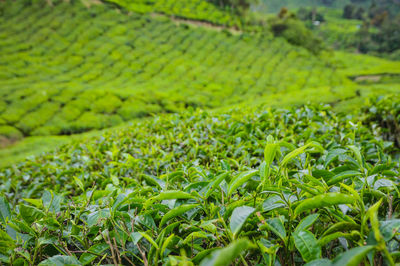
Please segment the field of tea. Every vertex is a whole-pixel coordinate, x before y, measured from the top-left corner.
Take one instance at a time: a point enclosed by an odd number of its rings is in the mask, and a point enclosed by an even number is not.
[[[228,265],[232,263],[243,265],[364,265],[393,264],[400,261],[399,244],[399,159],[394,157],[399,143],[389,137],[393,136],[392,127],[398,118],[390,119],[390,113],[400,114],[400,102],[388,98],[366,108],[353,117],[338,115],[328,106],[306,106],[289,110],[276,110],[260,106],[249,110],[240,109],[216,115],[201,111],[184,113],[180,115],[163,115],[134,125],[118,132],[109,131],[101,137],[63,148],[56,152],[21,163],[15,167],[5,168],[0,174],[2,181],[0,203],[0,259],[5,263],[16,265],[30,264],[51,265],[110,265]]]
[[[270,36],[231,35],[201,28],[192,28],[185,25],[178,26],[166,18],[122,14],[103,5],[88,9],[82,5],[61,3],[53,8],[40,5],[26,7],[21,10],[17,5],[6,12],[1,27],[2,40],[0,44],[2,56],[1,69],[1,123],[0,132],[11,137],[45,135],[63,135],[110,127],[131,119],[161,112],[176,112],[189,106],[211,108],[240,102],[250,98],[257,98],[267,95],[304,89],[325,87],[333,91],[348,81],[326,62],[305,51],[291,46],[281,40],[275,40]]]
[[[400,62],[364,55],[326,49],[317,55],[277,37],[260,25],[249,26],[243,17],[208,1],[138,0],[76,1],[52,0],[0,1],[0,265],[308,265],[395,265],[400,263],[400,97]]]

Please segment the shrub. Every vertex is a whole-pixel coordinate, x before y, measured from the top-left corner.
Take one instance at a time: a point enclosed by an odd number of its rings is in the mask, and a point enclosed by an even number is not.
[[[7,139],[14,140],[18,140],[23,138],[23,135],[19,130],[14,127],[5,125],[1,125],[0,128],[0,136],[3,136],[7,138]]]
[[[98,113],[112,114],[122,103],[120,99],[116,96],[111,94],[106,94],[105,96],[101,98],[96,100],[91,106],[91,111]]]
[[[320,53],[323,49],[323,43],[318,37],[314,36],[313,32],[306,27],[303,22],[297,19],[293,14],[288,13],[281,14],[283,13],[281,10],[280,16],[276,17],[269,20],[269,27],[273,34],[277,37],[282,37],[286,39],[291,44],[303,47],[315,54]]]
[[[117,113],[125,120],[131,120],[131,119],[144,117],[149,115],[158,113],[162,111],[162,108],[158,105],[156,104],[144,103],[141,101],[133,99],[130,99],[125,102],[124,103],[121,108],[118,109]]]

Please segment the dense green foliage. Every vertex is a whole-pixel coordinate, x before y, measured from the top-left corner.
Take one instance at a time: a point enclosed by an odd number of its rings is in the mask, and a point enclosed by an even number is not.
[[[265,95],[279,94],[306,89],[318,89],[338,91],[350,82],[345,76],[339,75],[327,58],[318,58],[303,49],[289,45],[283,40],[275,39],[269,34],[255,36],[246,34],[237,35],[183,25],[178,26],[167,18],[133,14],[122,14],[104,5],[93,6],[89,9],[78,3],[70,4],[63,2],[50,8],[40,3],[27,6],[16,3],[5,7],[5,11],[0,28],[3,38],[0,42],[1,49],[0,82],[1,89],[0,114],[1,131],[18,130],[18,136],[70,134],[109,127],[131,119],[161,112],[176,112],[189,106],[214,107],[259,98]],[[339,95],[344,97],[352,92],[346,88],[347,93]]]
[[[400,82],[400,63],[364,55],[329,51],[315,35],[335,32],[328,44],[354,36],[360,21],[331,16],[336,11],[304,9],[297,13],[304,23],[285,8],[275,18],[263,17],[251,27],[244,14],[258,8],[246,0],[109,0],[105,1],[79,0],[6,0],[0,2],[0,146],[10,146],[0,151],[0,265],[309,265],[394,265],[400,262],[400,161],[400,100],[397,96]],[[73,141],[57,150],[5,167],[25,150],[42,150]],[[303,4],[343,7],[349,0],[304,0]],[[359,6],[369,6],[369,1],[351,0]],[[372,95],[385,95],[389,93],[396,95],[364,100]],[[392,3],[379,0],[379,8]],[[349,19],[358,11],[348,9]],[[305,105],[305,102],[331,103]],[[295,3],[289,0],[280,3]]]
[[[219,25],[231,26],[239,27],[243,26],[240,18],[229,10],[231,6],[227,9],[226,3],[219,5],[214,4],[204,0],[138,0],[105,0],[118,5],[127,9],[127,10],[139,13],[149,13],[151,12],[160,13],[177,17],[209,22]]]
[[[289,12],[287,9],[283,8],[278,15],[278,16],[273,18],[268,21],[269,23],[270,29],[276,37],[281,37],[285,38],[288,42],[294,45],[303,47],[315,54],[320,53],[323,48],[322,41],[314,35],[312,31],[307,28],[294,14]]]
[[[2,180],[0,203],[0,260],[15,265],[24,263],[50,265],[63,262],[76,265],[93,263],[171,265],[184,262],[205,265],[227,265],[235,260],[239,263],[274,265],[275,261],[283,265],[308,262],[312,265],[357,265],[364,260],[374,264],[384,261],[391,264],[400,260],[398,243],[399,215],[399,162],[390,157],[397,151],[394,146],[380,137],[383,129],[361,113],[353,117],[336,114],[327,106],[307,106],[290,110],[257,109],[265,111],[248,111],[238,110],[218,115],[205,112],[190,112],[180,115],[161,116],[87,142],[64,147],[58,151],[3,170],[0,175]],[[379,105],[369,107],[384,116]]]

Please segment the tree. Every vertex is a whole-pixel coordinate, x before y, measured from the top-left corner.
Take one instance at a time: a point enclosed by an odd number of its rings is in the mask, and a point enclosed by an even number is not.
[[[282,8],[278,16],[269,20],[270,29],[275,37],[281,37],[285,38],[288,42],[294,45],[303,47],[315,54],[318,54],[323,48],[323,44],[321,40],[314,35],[312,31],[305,26],[303,22],[296,17],[293,13],[289,12],[286,8]]]
[[[247,11],[252,4],[255,4],[259,1],[257,0],[211,0],[213,3],[222,7],[228,7],[237,12],[242,12]]]
[[[350,19],[354,18],[353,17],[354,12],[355,8],[356,7],[352,4],[348,4],[344,7],[343,14],[343,18]]]

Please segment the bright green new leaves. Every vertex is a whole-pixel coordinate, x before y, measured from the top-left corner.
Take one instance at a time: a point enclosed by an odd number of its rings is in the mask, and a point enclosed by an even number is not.
[[[328,186],[329,185],[333,185],[338,183],[344,180],[344,179],[356,176],[361,175],[361,173],[356,171],[350,170],[338,174],[333,177],[327,181]]]
[[[150,236],[144,232],[139,232],[144,238],[150,242],[152,246],[153,246],[157,249],[159,249],[159,247],[155,241]]]
[[[231,264],[241,253],[249,249],[254,247],[254,245],[247,239],[240,239],[231,243],[231,244],[224,248],[214,251],[210,256],[205,258],[201,263],[200,265],[203,266],[227,266]]]
[[[312,214],[301,220],[301,221],[296,228],[295,231],[296,232],[302,231],[307,229],[312,226],[317,219],[318,219],[319,215],[320,214]]]
[[[182,205],[175,208],[167,212],[162,218],[159,226],[160,228],[167,222],[173,218],[182,214],[198,206],[198,204],[189,204],[185,205]]]
[[[321,257],[321,248],[318,243],[315,237],[311,232],[305,230],[303,231],[296,231],[293,235],[295,245],[297,249],[300,253],[304,261],[308,262],[317,259]]]
[[[232,179],[229,185],[228,192],[228,196],[231,196],[234,191],[239,187],[249,180],[251,178],[259,173],[259,171],[255,170],[251,170],[249,171],[248,171],[241,173]]]
[[[327,207],[335,205],[344,204],[352,204],[356,201],[353,197],[346,194],[340,193],[332,192],[330,193],[323,194],[307,199],[303,200],[296,208],[294,212],[296,216],[297,215],[305,211],[317,208]]]
[[[153,202],[162,200],[181,199],[190,199],[195,197],[193,196],[188,193],[181,191],[166,191],[164,192],[163,192],[158,195],[147,200],[145,204],[146,208],[148,208]]]
[[[320,148],[320,145],[317,143],[311,142],[301,147],[294,150],[285,156],[280,163],[280,166],[283,167],[290,161],[298,156],[303,153],[306,152],[307,148],[311,147],[315,147]]]
[[[242,206],[234,209],[230,219],[230,229],[235,239],[237,237],[242,227],[246,221],[247,219],[255,210],[254,208],[247,206]]]
[[[264,150],[264,162],[261,164],[260,169],[261,184],[263,188],[264,187],[270,174],[270,170],[272,163],[274,160],[278,151],[279,151],[279,145],[270,134],[267,138],[267,143]]]
[[[275,142],[274,138],[270,135],[267,138],[267,145],[265,146],[264,153],[264,159],[268,167],[270,167],[275,158],[277,153],[279,149],[279,144]]]

